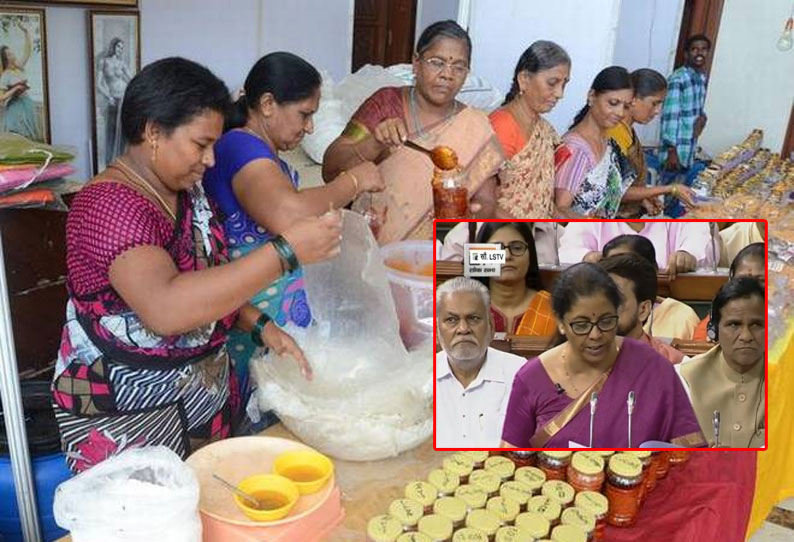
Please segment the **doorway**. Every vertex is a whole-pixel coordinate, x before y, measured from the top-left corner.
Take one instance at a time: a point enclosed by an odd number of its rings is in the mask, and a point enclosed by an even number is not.
[[[367,64],[387,66],[411,61],[414,41],[417,0],[355,0],[353,40],[352,72]]]
[[[686,40],[691,36],[697,34],[705,34],[711,41],[711,53],[708,57],[705,73],[709,77],[714,55],[724,0],[685,0],[675,60],[675,68],[682,66],[685,60],[684,56]]]

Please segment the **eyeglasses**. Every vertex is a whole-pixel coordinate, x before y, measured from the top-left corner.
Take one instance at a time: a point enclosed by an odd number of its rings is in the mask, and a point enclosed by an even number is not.
[[[523,256],[526,252],[528,248],[528,244],[520,241],[512,241],[506,245],[500,242],[496,244],[498,244],[502,250],[509,250],[510,254],[514,257],[518,257]]]
[[[448,67],[453,75],[457,78],[465,76],[469,70],[468,66],[461,62],[448,62],[436,57],[433,57],[421,59],[434,74],[440,74],[444,69]]]
[[[597,322],[585,321],[567,322],[574,334],[579,335],[589,335],[595,325],[600,331],[605,332],[611,331],[616,328],[618,321],[618,316],[616,315],[601,317]]]

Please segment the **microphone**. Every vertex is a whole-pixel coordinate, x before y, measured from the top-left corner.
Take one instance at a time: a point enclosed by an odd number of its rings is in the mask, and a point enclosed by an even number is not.
[[[555,388],[556,390],[558,395],[564,393],[565,391],[559,383],[557,383],[555,384]]]

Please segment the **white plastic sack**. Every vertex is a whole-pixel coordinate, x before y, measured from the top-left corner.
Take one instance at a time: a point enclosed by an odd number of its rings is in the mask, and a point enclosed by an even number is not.
[[[304,329],[290,324],[285,328],[305,351],[314,371],[314,381],[308,382],[303,379],[294,360],[270,354],[251,361],[251,372],[257,383],[257,396],[261,410],[274,409],[286,426],[305,443],[337,458],[349,460],[374,460],[396,455],[425,441],[432,433],[432,346],[426,343],[410,353],[405,350],[399,335],[399,326],[385,268],[376,242],[364,218],[354,213],[344,212],[344,229],[341,255],[329,261],[307,266],[305,273],[306,292],[315,323]]]
[[[53,509],[56,522],[59,526],[71,532],[72,542],[201,542],[201,522],[198,513],[199,485],[193,471],[172,451],[163,445],[127,450],[60,484],[56,490]]]
[[[368,97],[381,88],[389,86],[401,86],[412,85],[414,78],[411,64],[398,64],[387,68],[368,64],[359,69],[356,73],[349,75],[336,85],[326,72],[322,73],[321,99],[319,107],[313,118],[314,122],[314,131],[303,138],[301,145],[305,152],[317,163],[321,163],[325,150],[341,133],[353,114]],[[489,112],[500,106],[504,98],[504,93],[483,79],[470,72],[457,98],[463,103]]]

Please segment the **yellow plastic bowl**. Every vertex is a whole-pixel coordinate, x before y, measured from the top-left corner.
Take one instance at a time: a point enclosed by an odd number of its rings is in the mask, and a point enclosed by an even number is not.
[[[294,450],[279,455],[274,462],[274,473],[289,479],[296,485],[302,495],[314,493],[322,489],[332,476],[334,468],[331,460],[318,452],[310,450]]]
[[[247,517],[254,521],[267,522],[281,519],[288,515],[299,499],[300,493],[295,484],[287,478],[273,474],[262,474],[246,478],[238,484],[237,488],[259,499],[265,498],[272,502],[284,503],[279,506],[267,509],[255,509],[245,500],[235,494],[234,498],[237,505]]]

